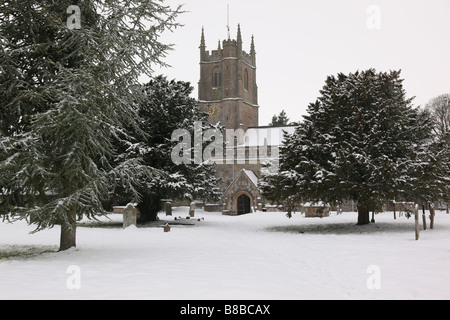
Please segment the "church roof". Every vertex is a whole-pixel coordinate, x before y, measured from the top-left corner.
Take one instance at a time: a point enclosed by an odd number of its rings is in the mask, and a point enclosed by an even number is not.
[[[243,169],[244,172],[256,187],[258,187],[258,178],[254,172],[249,170]]]
[[[245,179],[251,181],[252,184],[257,188],[258,188],[258,183],[259,179],[258,178],[254,172],[250,170],[242,169],[239,173],[235,178],[231,184],[227,187],[227,191],[231,188],[239,181],[241,176],[244,175]]]

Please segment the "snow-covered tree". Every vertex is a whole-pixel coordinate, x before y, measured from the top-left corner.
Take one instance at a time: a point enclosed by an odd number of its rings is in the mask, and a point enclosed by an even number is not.
[[[190,96],[194,88],[188,82],[169,80],[163,76],[157,76],[144,86],[146,99],[137,104],[137,112],[139,116],[140,130],[146,133],[146,137],[133,147],[128,149],[131,156],[137,155],[142,156],[146,165],[159,170],[160,174],[145,183],[140,189],[143,196],[139,204],[139,208],[141,212],[143,221],[155,220],[161,205],[161,199],[173,198],[184,199],[217,199],[220,195],[215,177],[213,164],[206,162],[199,164],[174,164],[170,155],[176,143],[171,140],[172,134],[175,130],[186,129],[191,133],[191,137],[194,137],[194,126],[195,122],[207,123],[208,114],[201,111],[196,100]]]
[[[117,0],[105,1],[60,0],[54,1],[9,0],[0,2],[0,92],[2,113],[0,139],[0,167],[1,213],[12,219],[30,218],[38,231],[61,224],[60,251],[76,246],[76,221],[83,217],[94,219],[103,213],[102,200],[107,199],[118,183],[139,199],[138,188],[143,182],[135,177],[153,178],[156,170],[145,165],[138,157],[129,159],[117,152],[114,142],[119,140],[132,145],[134,137],[127,131],[139,131],[136,120],[138,116],[132,104],[139,97],[138,78],[143,72],[150,76],[153,64],[164,64],[161,59],[171,47],[160,42],[157,37],[163,32],[177,27],[175,20],[180,8],[173,9],[158,1]],[[68,19],[73,12],[67,9],[77,5],[79,28],[71,28]]]
[[[289,125],[289,119],[287,116],[285,111],[283,109],[278,116],[276,115],[275,114],[272,118],[272,122],[269,125],[269,126],[274,127],[281,127]]]
[[[435,184],[430,181],[437,182],[423,169],[432,167],[432,157],[429,146],[432,127],[429,115],[412,106],[412,99],[407,99],[398,70],[380,74],[371,69],[366,71],[358,72],[347,75],[329,76],[318,100],[308,106],[308,114],[292,136],[286,136],[285,143],[281,151],[280,168],[279,175],[265,177],[261,185],[264,193],[268,199],[292,204],[301,200],[339,203],[349,199],[357,202],[358,216],[358,224],[369,224],[369,211],[378,209],[386,199],[405,198],[416,198],[419,192],[423,197],[433,198]],[[430,183],[418,185],[420,179]]]

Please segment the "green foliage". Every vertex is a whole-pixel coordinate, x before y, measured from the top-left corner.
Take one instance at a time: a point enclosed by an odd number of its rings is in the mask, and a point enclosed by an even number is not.
[[[102,200],[107,199],[118,183],[136,198],[140,196],[138,188],[143,182],[136,177],[151,179],[156,174],[154,169],[143,164],[142,158],[128,159],[117,150],[115,142],[120,140],[124,144],[132,144],[134,139],[130,132],[141,131],[135,120],[139,117],[132,105],[139,95],[138,79],[141,74],[151,74],[153,64],[164,64],[161,60],[171,47],[158,41],[158,36],[166,30],[173,30],[178,24],[174,21],[180,11],[163,5],[161,1],[114,0],[110,1],[51,1],[10,0],[0,3],[0,98],[1,102],[0,169],[1,204],[0,212],[14,218],[31,217],[38,230],[53,227],[57,222],[72,227],[75,219],[86,217],[93,219],[105,213],[102,206]],[[69,5],[78,5],[81,10],[81,30],[69,30],[66,24],[68,15],[66,11]]]
[[[449,143],[450,131],[450,94],[443,94],[431,100],[425,107],[426,110],[430,112],[435,123],[434,128],[434,132],[437,140],[445,140]]]
[[[285,126],[290,125],[289,120],[284,110],[282,110],[278,116],[276,115],[275,114],[272,118],[272,122],[269,125],[269,126],[274,127],[281,127]]]
[[[280,169],[279,174],[265,177],[261,186],[266,197],[274,201],[292,203],[303,200],[339,203],[345,200],[353,200],[357,202],[360,209],[365,211],[378,209],[385,199],[410,199],[425,198],[429,201],[443,194],[449,179],[439,173],[442,167],[437,157],[430,148],[432,125],[429,114],[412,106],[412,99],[406,99],[399,72],[377,73],[372,69],[348,75],[341,74],[328,77],[319,99],[308,106],[308,114],[292,136],[287,136],[281,152]]]
[[[139,208],[142,214],[142,221],[155,220],[161,205],[161,199],[173,198],[194,200],[195,199],[207,199],[216,200],[220,194],[217,187],[217,180],[214,175],[213,165],[209,163],[195,164],[174,164],[171,158],[172,149],[177,144],[171,141],[172,134],[175,130],[184,129],[190,131],[193,138],[194,122],[206,122],[208,115],[200,110],[195,99],[190,97],[193,88],[188,82],[169,80],[162,76],[157,76],[144,86],[145,98],[136,106],[139,117],[140,130],[146,133],[145,137],[135,136],[139,142],[127,150],[131,157],[138,155],[143,156],[144,164],[158,170],[159,174],[141,186],[140,190],[143,197],[139,204]],[[128,197],[122,194],[122,198]]]

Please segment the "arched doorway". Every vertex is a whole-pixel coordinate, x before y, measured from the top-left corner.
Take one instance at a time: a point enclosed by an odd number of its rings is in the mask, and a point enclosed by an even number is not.
[[[243,194],[237,198],[237,213],[238,215],[247,214],[251,212],[251,203],[250,199],[247,195]]]

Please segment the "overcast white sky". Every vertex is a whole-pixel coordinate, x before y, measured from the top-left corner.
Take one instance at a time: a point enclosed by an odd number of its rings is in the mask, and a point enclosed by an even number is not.
[[[184,10],[189,11],[178,18],[184,27],[163,35],[162,41],[175,44],[175,48],[165,60],[173,67],[169,69],[157,69],[155,73],[167,75],[171,79],[189,81],[195,88],[193,96],[197,98],[197,84],[199,80],[199,48],[202,25],[205,29],[207,50],[215,50],[219,41],[227,38],[227,4],[230,8],[231,39],[236,39],[238,22],[241,26],[244,50],[250,52],[250,36],[254,35],[257,54],[257,82],[259,89],[260,125],[267,125],[273,116],[284,109],[292,121],[301,120],[309,104],[317,99],[328,75],[375,68],[379,71],[403,69],[404,86],[409,97],[416,96],[415,105],[424,105],[431,99],[443,93],[450,93],[450,0],[313,0],[307,1],[277,0],[166,0],[166,4],[173,6],[184,3]]]

